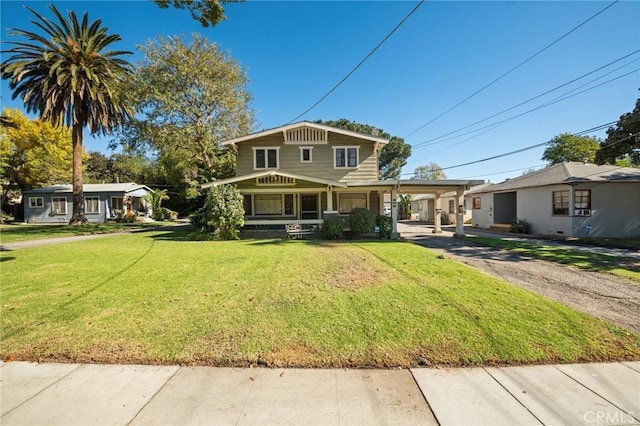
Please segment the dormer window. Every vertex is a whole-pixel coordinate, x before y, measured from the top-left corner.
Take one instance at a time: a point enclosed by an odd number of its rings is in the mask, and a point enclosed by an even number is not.
[[[334,168],[356,168],[359,163],[359,147],[334,147]]]
[[[254,170],[269,169],[279,169],[279,147],[267,147],[265,148],[253,148],[254,154]]]

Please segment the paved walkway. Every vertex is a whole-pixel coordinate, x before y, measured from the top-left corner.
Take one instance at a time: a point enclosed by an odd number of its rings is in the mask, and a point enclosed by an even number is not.
[[[43,364],[23,362],[0,363],[1,389],[1,422],[3,426],[18,425],[188,425],[203,424],[236,425],[581,425],[640,424],[640,361],[619,363],[557,365],[495,368],[383,370],[352,370],[232,368],[122,365]]]

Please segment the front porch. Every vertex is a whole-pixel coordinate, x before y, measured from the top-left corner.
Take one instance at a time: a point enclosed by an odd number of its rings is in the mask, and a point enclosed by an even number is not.
[[[355,208],[366,208],[371,213],[371,223],[375,223],[376,215],[385,215],[384,197],[387,193],[391,199],[392,238],[398,238],[398,202],[400,194],[434,194],[434,233],[442,233],[441,220],[442,208],[441,198],[443,194],[452,192],[456,193],[457,217],[456,236],[464,237],[463,215],[464,211],[464,191],[484,181],[461,181],[448,180],[436,181],[406,180],[362,181],[340,182],[285,172],[279,170],[261,172],[210,183],[202,187],[208,187],[234,183],[244,198],[245,226],[283,226],[289,224],[297,224],[320,227],[325,219],[331,217],[337,217],[345,219],[347,231],[349,214]]]

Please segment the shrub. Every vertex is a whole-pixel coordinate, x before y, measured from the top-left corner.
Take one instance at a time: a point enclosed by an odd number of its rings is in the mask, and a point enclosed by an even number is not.
[[[371,231],[370,214],[369,209],[363,208],[354,208],[350,213],[349,217],[350,223],[350,228],[353,236],[362,236],[367,233]]]
[[[520,219],[514,218],[511,224],[510,231],[510,232],[517,233],[522,233],[529,234],[531,231],[531,225],[524,219]]]
[[[115,214],[115,218],[116,222],[121,223],[134,223],[138,216],[130,211],[126,212],[122,211],[116,211]]]
[[[167,208],[163,207],[162,206],[159,210],[159,214],[157,215],[158,219],[154,219],[154,220],[165,221],[173,221],[177,220],[178,214],[178,213]],[[156,216],[155,212],[154,211],[154,216]]]
[[[328,218],[323,221],[322,231],[323,237],[327,239],[334,240],[341,238],[344,230],[344,221],[339,218]]]
[[[380,238],[388,239],[391,237],[392,227],[392,219],[385,215],[378,215],[376,218],[376,224],[379,228],[379,232]]]
[[[197,210],[190,218],[192,224],[202,232],[212,232],[217,238],[226,240],[239,238],[239,230],[244,224],[244,218],[243,197],[235,186],[227,185],[222,185],[217,187],[212,187],[205,196],[204,206]]]

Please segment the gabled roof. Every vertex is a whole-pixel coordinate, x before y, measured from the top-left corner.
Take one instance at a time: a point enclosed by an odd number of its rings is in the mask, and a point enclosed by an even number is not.
[[[141,185],[136,183],[131,182],[129,183],[120,183],[98,184],[83,184],[83,192],[88,193],[111,192],[118,192],[128,194],[140,190],[145,190],[148,192],[154,192],[150,188],[145,185]],[[26,193],[32,194],[45,193],[72,193],[72,185],[53,185],[47,187],[37,188],[30,190],[24,192]]]
[[[388,140],[384,138],[376,136],[359,133],[330,126],[306,121],[298,122],[265,130],[228,140],[222,142],[222,145],[233,145],[242,142],[278,133],[286,132],[286,131],[300,127],[308,127],[353,137],[366,140],[380,144],[386,144]]]
[[[279,176],[326,185],[346,188],[347,184],[341,182],[329,180],[313,177],[292,173],[282,171],[268,170],[246,175],[238,176],[231,178],[216,181],[203,184],[201,188],[208,188],[226,184],[230,184],[253,179],[269,176]]]
[[[586,182],[640,182],[640,169],[636,168],[630,168],[607,165],[603,165],[587,164],[575,162],[568,162],[553,165],[529,174],[517,177],[501,183],[489,186],[478,191],[472,191],[475,193],[505,191],[523,188],[545,186],[561,184],[572,184]]]

